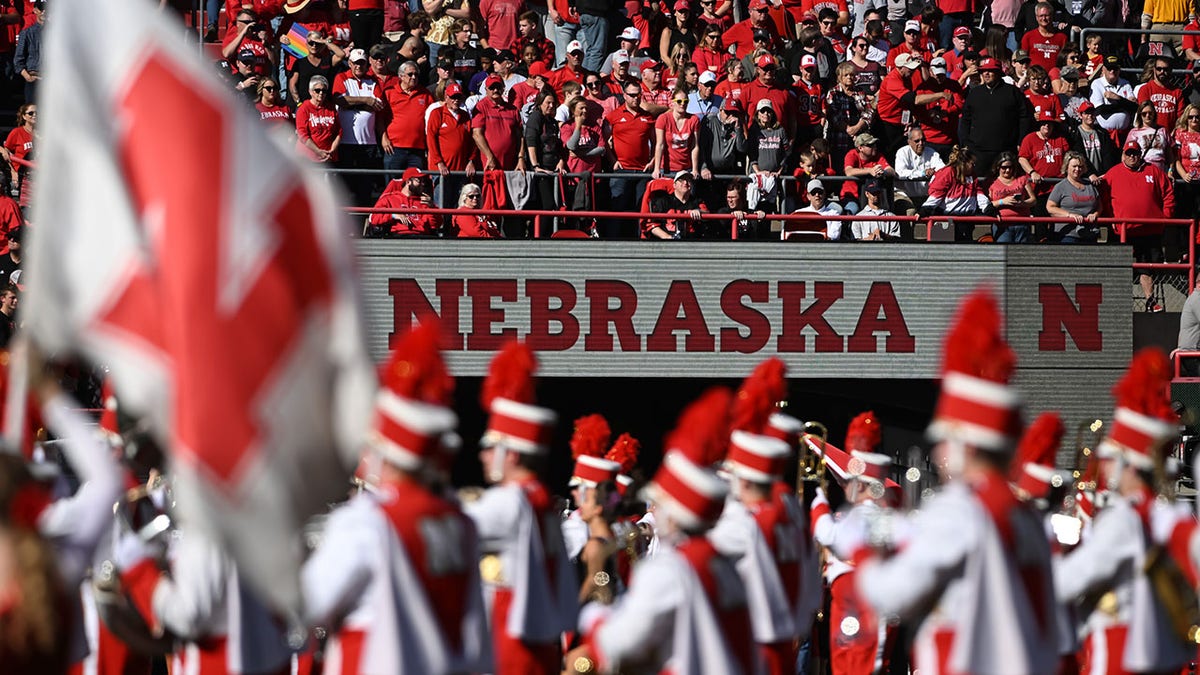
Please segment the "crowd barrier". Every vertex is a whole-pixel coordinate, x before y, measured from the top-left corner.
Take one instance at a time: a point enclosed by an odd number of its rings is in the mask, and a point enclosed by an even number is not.
[[[767,214],[761,217],[748,211],[744,220],[757,222],[761,220],[782,222],[782,233],[794,232],[812,235],[823,233],[829,221],[845,223],[862,222],[886,222],[905,223],[924,222],[930,225],[945,223],[951,228],[957,223],[1002,225],[1075,224],[1070,218],[1036,217],[970,216],[937,215],[921,218],[914,216],[834,216],[811,213]],[[446,216],[464,215],[525,218],[533,220],[533,238],[540,238],[546,234],[544,230],[545,219],[577,218],[586,219],[663,220],[668,214],[643,212],[529,210],[483,209],[478,210],[437,208],[421,209],[397,209],[349,207],[345,210],[353,215],[412,213]],[[1150,271],[1179,271],[1186,273],[1189,294],[1195,287],[1196,270],[1191,261],[1195,261],[1197,221],[1189,219],[1140,219],[1140,224],[1188,228],[1188,262],[1172,263],[1134,263],[1132,268]],[[730,239],[738,240],[738,226],[732,214],[702,213],[700,221],[730,221]],[[1129,219],[1099,218],[1093,224],[1109,226],[1128,223]],[[672,214],[669,219],[678,220],[688,219],[687,215]],[[1125,229],[1119,228],[1119,242],[1125,243]],[[816,240],[817,236],[805,236],[797,239]]]

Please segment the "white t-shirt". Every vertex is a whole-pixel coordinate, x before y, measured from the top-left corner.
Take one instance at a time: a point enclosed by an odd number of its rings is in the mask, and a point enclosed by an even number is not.
[[[851,226],[853,240],[860,241],[866,239],[877,229],[886,237],[899,237],[900,233],[899,223],[894,221],[852,221]],[[895,215],[885,209],[876,209],[865,205],[856,215],[861,216],[870,216]]]

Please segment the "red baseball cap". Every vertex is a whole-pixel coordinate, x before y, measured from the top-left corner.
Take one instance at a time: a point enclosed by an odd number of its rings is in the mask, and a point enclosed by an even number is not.
[[[656,70],[663,67],[663,64],[652,59],[648,59],[642,63],[640,67],[641,70]]]
[[[1123,147],[1123,151],[1136,150],[1141,153],[1142,149],[1139,143],[1135,140],[1131,139],[1126,141]]]
[[[418,167],[407,167],[402,175],[402,181],[406,182],[414,178],[421,178],[424,174]]]
[[[673,6],[674,11],[691,11],[691,3],[687,0],[676,0]]]
[[[1085,100],[1078,106],[1077,111],[1081,114],[1088,112],[1094,112],[1095,107],[1089,100]]]
[[[965,26],[958,26],[953,32],[953,37],[969,37],[971,34],[971,29]]]
[[[772,55],[768,53],[760,55],[755,63],[757,67],[765,68],[769,68],[777,64]]]
[[[485,89],[489,89],[497,85],[503,85],[504,83],[503,79],[496,75],[489,75],[485,80]]]
[[[998,61],[995,58],[989,57],[981,60],[979,64],[979,70],[991,70],[1000,71],[1001,69]]]
[[[444,94],[446,98],[458,96],[463,94],[463,90],[460,84],[452,80],[445,88]]]
[[[529,66],[529,77],[538,76],[544,76],[549,73],[549,69],[545,63],[539,60]]]
[[[759,9],[769,9],[769,3],[765,0],[752,0],[748,8],[754,10]]]

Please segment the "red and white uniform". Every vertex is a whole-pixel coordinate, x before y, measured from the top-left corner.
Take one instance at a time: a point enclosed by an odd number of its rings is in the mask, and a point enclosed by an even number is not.
[[[936,604],[936,608],[920,623],[914,644],[915,668],[924,673],[1055,673],[1058,659],[1054,627],[1054,594],[1049,547],[1040,517],[1016,500],[1004,477],[993,473],[973,487],[955,481],[926,503],[913,523],[913,535],[899,553],[885,560],[866,559],[858,565],[855,576],[858,593],[880,615],[917,619],[919,612]]]
[[[720,553],[736,561],[736,568],[745,588],[753,636],[768,664],[767,673],[791,673],[795,666],[795,645],[801,634],[798,612],[802,604],[801,593],[813,587],[802,588],[802,542],[805,535],[783,502],[773,499],[750,505],[734,500],[728,500],[720,518],[708,536]]]
[[[695,536],[674,547],[663,545],[654,557],[644,560],[634,571],[630,587],[613,611],[588,630],[587,641],[601,671],[619,672],[625,664],[634,663],[647,666],[646,671],[686,675],[731,675],[754,672],[754,655],[746,593],[733,562],[720,554],[708,539]]]
[[[491,621],[495,658],[495,672],[499,674],[541,672],[548,666],[557,674],[559,667],[558,647],[561,633],[575,629],[579,587],[564,548],[559,514],[555,510],[549,492],[536,479],[519,482],[509,482],[489,488],[477,501],[465,504],[464,509],[478,528],[482,551],[499,556],[501,572],[498,579],[484,579],[484,592]]]
[[[242,589],[235,566],[227,554],[197,531],[188,530],[175,544],[170,554],[170,573],[160,570],[157,561],[146,559],[121,572],[121,580],[135,607],[152,631],[166,630],[180,638],[180,645],[173,656],[171,672],[182,675],[235,675],[282,674],[290,671],[291,657],[281,623],[275,620],[260,603]]]
[[[491,668],[491,645],[488,638],[477,560],[477,541],[473,525],[458,507],[414,482],[381,484],[377,494],[362,493],[332,513],[324,530],[322,545],[304,565],[302,579],[309,621],[335,630],[326,648],[325,671],[327,675],[364,675],[380,673],[407,675],[483,672]]]
[[[91,581],[85,581],[80,588],[83,609],[82,620],[88,648],[88,656],[82,661],[71,666],[70,675],[150,675],[152,665],[150,659],[134,652],[131,648],[110,632],[98,615]]]
[[[1115,614],[1097,609],[1087,620],[1088,636],[1085,645],[1081,672],[1097,673],[1152,672],[1178,670],[1195,655],[1195,648],[1174,637],[1164,610],[1157,598],[1148,578],[1142,571],[1149,543],[1158,541],[1152,526],[1154,494],[1146,490],[1136,501],[1120,495],[1111,495],[1107,505],[1095,518],[1083,543],[1059,561],[1055,568],[1055,589],[1060,600],[1070,602],[1089,592],[1111,591],[1116,597]]]
[[[812,507],[814,540],[826,547],[824,578],[830,590],[831,602],[829,619],[830,633],[829,653],[832,670],[842,675],[870,674],[877,671],[882,661],[886,638],[887,622],[881,622],[871,607],[860,599],[855,589],[855,567],[835,555],[832,550],[838,537],[838,525],[823,494],[819,494]],[[857,507],[863,511],[879,509],[877,505],[869,501]]]

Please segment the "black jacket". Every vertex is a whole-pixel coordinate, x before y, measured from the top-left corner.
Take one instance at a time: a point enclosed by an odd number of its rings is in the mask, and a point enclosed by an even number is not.
[[[1110,134],[1102,128],[1098,128],[1099,150],[1099,166],[1091,166],[1090,171],[1100,176],[1121,160],[1120,152]],[[1086,157],[1089,156],[1084,147],[1078,124],[1070,124],[1065,134],[1071,150],[1078,151]],[[1089,165],[1093,162],[1089,159]]]
[[[982,85],[973,87],[967,92],[960,123],[962,132],[961,137],[968,147],[975,151],[998,151],[1015,149],[1032,128],[1032,108],[1026,96],[1013,85],[1002,81],[993,88]]]

